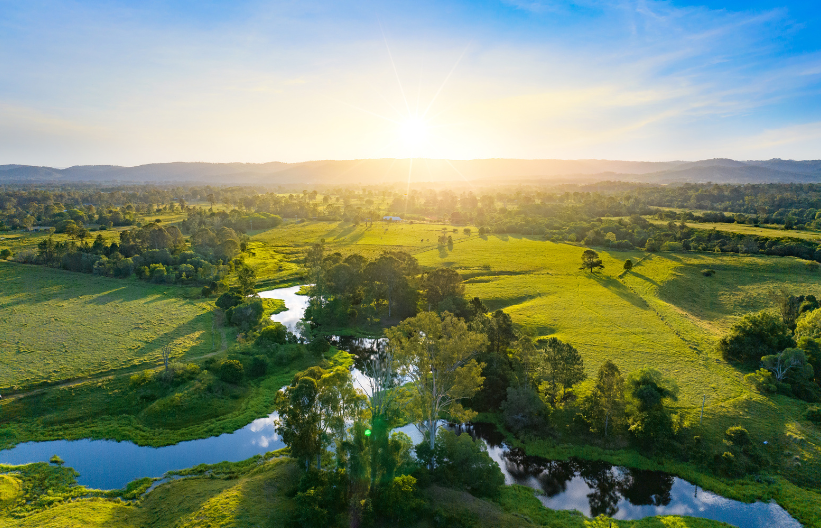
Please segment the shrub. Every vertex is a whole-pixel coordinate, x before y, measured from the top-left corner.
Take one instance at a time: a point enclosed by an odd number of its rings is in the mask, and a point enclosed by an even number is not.
[[[817,407],[812,407],[807,410],[806,418],[810,421],[818,425],[821,425],[821,408]]]
[[[725,359],[750,362],[758,362],[762,357],[795,346],[791,330],[785,325],[780,317],[768,312],[760,312],[746,315],[732,326],[728,335],[720,340],[718,347]]]
[[[715,274],[715,270],[711,269],[703,269],[701,272],[703,276],[709,277],[713,276]]]
[[[223,294],[218,298],[216,302],[216,306],[223,310],[227,310],[238,305],[242,303],[243,299],[238,293],[228,292]]]
[[[237,384],[242,381],[244,374],[243,364],[236,360],[225,360],[220,366],[218,375],[221,380],[227,383]]]
[[[308,351],[317,356],[321,356],[325,354],[328,350],[330,348],[330,344],[326,341],[324,337],[320,336],[316,336],[310,340],[307,346]]]
[[[174,382],[181,383],[196,378],[200,372],[200,368],[197,364],[191,363],[186,364],[177,362],[170,363],[167,371],[160,371],[157,375],[167,382]]]
[[[3,249],[0,253],[0,259],[6,260],[12,257],[13,256],[13,252],[9,249]]]
[[[745,381],[753,384],[759,392],[770,393],[775,393],[777,389],[772,373],[765,368],[761,368],[755,372],[748,374],[744,377]]]
[[[261,300],[258,299],[253,301],[242,304],[229,309],[226,313],[232,325],[240,327],[243,331],[247,331],[261,322],[264,310]]]
[[[261,330],[256,340],[257,346],[270,347],[276,344],[281,345],[287,343],[287,330],[285,326],[277,322],[275,322]]]
[[[471,229],[469,228],[464,228],[463,231],[464,234],[469,236],[471,233]]]
[[[744,447],[749,445],[752,443],[748,432],[746,429],[740,426],[734,426],[727,429],[725,433],[725,437],[733,444],[740,447]]]
[[[683,245],[679,242],[669,241],[661,244],[661,251],[683,251]]]
[[[256,378],[264,376],[267,372],[268,364],[265,358],[261,356],[255,356],[252,360],[248,370],[248,376],[251,378]]]
[[[504,477],[498,465],[490,457],[487,452],[483,440],[474,440],[466,433],[459,435],[442,428],[437,435],[436,444],[432,454],[428,442],[421,442],[416,448],[417,458],[422,461],[434,461],[434,467],[432,477],[450,487],[455,487],[464,489],[476,496],[485,497],[497,497],[504,482]]]
[[[413,513],[423,504],[417,495],[417,480],[411,475],[396,476],[388,485],[377,488],[372,501],[377,515],[385,520],[396,523],[400,526],[407,526],[413,519]]]
[[[629,271],[632,269],[633,265],[633,264],[632,260],[628,259],[627,259],[624,264],[623,268],[625,271]]]

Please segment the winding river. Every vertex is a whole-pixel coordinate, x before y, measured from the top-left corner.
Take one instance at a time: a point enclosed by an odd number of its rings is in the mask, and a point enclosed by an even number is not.
[[[449,426],[486,441],[490,455],[500,466],[507,484],[521,484],[538,490],[540,502],[552,509],[577,510],[588,516],[605,514],[617,519],[629,520],[658,515],[685,515],[723,521],[743,528],[766,528],[771,527],[800,528],[800,524],[774,502],[745,504],[700,489],[687,481],[662,472],[645,471],[574,459],[558,461],[529,456],[504,444],[503,437],[490,426],[476,424],[465,426]],[[46,461],[55,454],[80,473],[78,482],[90,488],[117,489],[138,478],[163,476],[168,471],[225,461],[238,461],[284,447],[274,429],[275,413],[258,419],[233,433],[158,448],[139,446],[131,442],[92,440],[28,442],[0,452],[0,464],[19,464]],[[283,299],[287,310],[272,316],[272,320],[283,323],[289,331],[295,332],[307,306],[307,297],[298,295],[299,286],[261,292],[260,297]],[[376,340],[334,338],[334,344],[361,357],[378,345]],[[412,425],[400,428],[418,444],[422,437]],[[354,381],[364,382],[364,375],[354,367]]]

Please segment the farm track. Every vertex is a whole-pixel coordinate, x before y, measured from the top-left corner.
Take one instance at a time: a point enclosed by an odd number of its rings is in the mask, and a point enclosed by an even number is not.
[[[134,367],[127,367],[124,369],[119,369],[113,373],[109,371],[75,379],[58,384],[48,386],[21,393],[10,394],[2,398],[3,402],[15,400],[44,393],[50,390],[66,388],[77,386],[85,383],[106,381],[132,375],[136,373],[155,368],[162,365],[162,361],[154,366],[146,366],[147,364]],[[202,355],[186,358],[186,360],[200,360],[215,356],[227,350],[228,346],[228,339],[224,328],[220,328],[221,341],[221,345],[219,349]]]

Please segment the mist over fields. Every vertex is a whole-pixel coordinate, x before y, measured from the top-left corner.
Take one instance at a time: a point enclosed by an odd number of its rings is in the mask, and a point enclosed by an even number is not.
[[[22,165],[0,165],[0,183],[59,183],[78,182],[244,184],[363,184],[413,182],[471,182],[476,184],[524,181],[539,182],[573,183],[612,180],[665,184],[672,183],[764,183],[821,182],[821,160],[800,161],[776,159],[761,161],[738,161],[727,159],[714,159],[691,162],[685,161],[652,162],[605,160],[540,160],[506,159],[450,160],[418,158],[405,159],[322,160],[293,163],[272,162],[259,164],[182,162],[149,164],[132,167],[105,165],[83,165],[61,169],[49,167]]]

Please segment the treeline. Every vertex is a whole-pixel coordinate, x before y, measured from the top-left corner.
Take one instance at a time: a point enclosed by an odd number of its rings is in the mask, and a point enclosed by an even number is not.
[[[812,402],[821,402],[821,306],[814,295],[792,295],[785,289],[771,292],[771,297],[778,310],[778,315],[768,311],[748,314],[732,326],[729,332],[719,343],[719,349],[726,360],[739,363],[746,368],[759,369],[745,377],[764,393],[778,393]]]
[[[136,274],[138,278],[157,283],[206,284],[202,294],[207,295],[225,289],[224,280],[239,262],[235,260],[245,249],[246,243],[238,234],[228,227],[222,227],[215,232],[207,228],[199,229],[188,244],[179,228],[175,226],[163,226],[157,223],[149,223],[142,227],[120,232],[119,242],[107,242],[100,233],[91,243],[79,234],[77,240],[55,241],[51,236],[40,241],[37,251],[22,251],[13,257],[17,262],[62,268],[71,271],[123,278]]]

